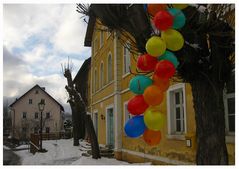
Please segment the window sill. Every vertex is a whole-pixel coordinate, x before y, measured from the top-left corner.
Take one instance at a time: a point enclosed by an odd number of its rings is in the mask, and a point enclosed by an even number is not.
[[[169,139],[182,140],[182,141],[186,140],[185,137],[185,135],[168,135],[166,136],[168,140]]]

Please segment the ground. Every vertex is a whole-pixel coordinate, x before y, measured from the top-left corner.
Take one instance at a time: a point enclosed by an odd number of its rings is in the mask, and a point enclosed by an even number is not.
[[[47,150],[49,152],[43,153],[36,153],[35,155],[31,154],[27,148],[26,150],[26,145],[19,146],[17,149],[25,149],[25,150],[16,151],[13,153],[16,153],[20,158],[20,163],[23,165],[129,165],[129,163],[121,161],[111,158],[106,158],[102,157],[101,159],[92,159],[92,157],[91,156],[87,157],[83,155],[90,147],[89,146],[86,142],[82,141],[80,142],[80,146],[73,146],[73,140],[71,139],[63,139],[59,140],[51,140],[43,141],[43,148]],[[5,154],[5,150],[4,155],[6,158]]]

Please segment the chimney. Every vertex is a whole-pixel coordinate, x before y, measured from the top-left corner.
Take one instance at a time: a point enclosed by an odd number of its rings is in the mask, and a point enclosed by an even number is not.
[[[45,87],[41,87],[43,91],[44,90],[45,92]]]

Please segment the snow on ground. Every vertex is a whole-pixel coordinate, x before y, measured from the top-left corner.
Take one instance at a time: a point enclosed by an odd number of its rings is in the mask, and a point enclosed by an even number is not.
[[[38,153],[38,152],[34,155],[27,150],[15,151],[15,153],[21,157],[21,161],[22,165],[129,165],[129,163],[121,161],[119,161],[115,159],[106,158],[102,157],[101,159],[92,159],[92,156],[88,157],[82,156],[82,153],[85,153],[86,151],[85,147],[89,147],[86,142],[80,142],[81,146],[75,147],[77,146],[73,146],[73,140],[71,139],[62,139],[60,140],[51,140],[43,141],[43,148],[47,150],[49,152],[43,153]]]

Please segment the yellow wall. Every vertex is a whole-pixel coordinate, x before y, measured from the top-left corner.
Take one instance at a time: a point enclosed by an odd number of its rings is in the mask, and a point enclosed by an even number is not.
[[[114,56],[113,35],[108,36],[107,32],[104,32],[103,45],[104,46],[100,47],[100,37],[101,31],[97,30],[97,28],[104,28],[96,24],[96,28],[94,32],[92,40],[98,39],[98,45],[94,43],[93,44],[92,50],[91,71],[92,91],[91,96],[92,98],[90,107],[92,113],[98,112],[98,138],[99,144],[106,144],[106,109],[109,105],[113,105],[114,103],[114,99],[112,94],[114,91],[114,82],[113,84],[114,76],[114,71],[113,67],[114,61]],[[108,61],[108,55],[111,54],[112,58],[112,79],[110,82],[107,77]],[[100,67],[102,62],[103,64],[104,69],[103,78],[103,86],[101,86],[100,81]],[[97,75],[96,90],[94,88],[94,79],[95,73],[94,75],[95,67],[97,71]],[[98,49],[96,53],[93,49],[96,45]]]
[[[196,143],[196,139],[195,135],[196,131],[195,120],[195,115],[193,105],[193,99],[190,84],[185,84],[186,106],[186,114],[187,132],[181,139],[177,138],[173,138],[168,136],[168,126],[167,121],[164,127],[161,131],[162,138],[160,144],[156,146],[149,146],[143,141],[142,137],[135,139],[130,138],[125,135],[124,130],[124,103],[131,99],[135,95],[129,91],[129,82],[133,76],[132,74],[123,74],[123,46],[119,45],[117,49],[117,55],[122,56],[119,64],[120,66],[116,68],[122,73],[122,77],[119,83],[121,91],[121,103],[122,117],[121,121],[122,129],[122,149],[128,151],[132,152],[137,152],[143,154],[153,155],[155,157],[164,158],[168,160],[174,160],[175,164],[178,164],[178,162],[182,162],[188,164],[195,163]],[[101,114],[106,118],[106,107],[114,104],[114,81],[109,82],[108,83],[106,79],[107,75],[105,70],[107,69],[107,57],[110,50],[112,57],[112,66],[114,66],[115,53],[114,48],[115,41],[111,35],[108,39],[106,33],[104,33],[104,43],[103,47],[99,49],[97,53],[94,54],[92,50],[92,65],[91,69],[92,77],[92,81],[94,84],[94,69],[97,68],[98,76],[97,91],[92,93],[91,108],[91,113],[97,110],[98,114],[98,138],[100,144],[106,144],[106,119],[101,119]],[[140,157],[127,152],[122,151],[121,159],[132,162],[142,162],[151,161],[155,164],[167,164],[167,162],[160,162],[156,160],[148,160],[146,156]],[[229,156],[229,160],[231,164],[235,164],[235,144],[227,144]],[[99,75],[100,65],[102,61],[104,64],[104,86],[99,88]],[[167,116],[167,98],[165,93],[164,99],[159,108],[161,112]],[[133,59],[133,55],[131,53],[131,70],[136,73],[136,61]],[[192,140],[192,147],[186,147],[186,141],[184,136],[189,136]],[[93,42],[96,36],[98,39],[98,44],[100,41],[100,32],[96,30],[94,33]],[[173,85],[177,82],[169,82]],[[112,70],[116,71],[115,66]],[[115,78],[113,72],[113,80]],[[134,56],[135,57],[137,60],[137,56]],[[120,44],[119,42],[116,43]]]

